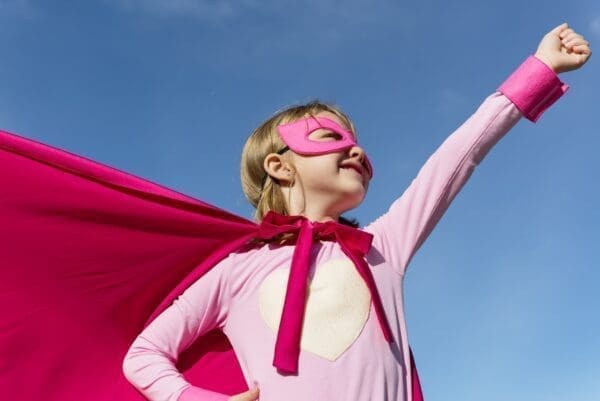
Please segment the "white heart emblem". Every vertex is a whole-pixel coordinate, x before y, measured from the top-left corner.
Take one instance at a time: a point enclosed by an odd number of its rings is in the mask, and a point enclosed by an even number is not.
[[[356,269],[351,260],[346,258],[331,260],[317,266],[313,277],[309,282],[304,320],[302,330],[300,348],[332,361],[338,358],[358,337],[368,318],[370,310],[371,298],[368,288]],[[276,269],[268,275],[262,283],[259,290],[259,310],[263,319],[273,332],[277,333],[281,316],[290,269]]]

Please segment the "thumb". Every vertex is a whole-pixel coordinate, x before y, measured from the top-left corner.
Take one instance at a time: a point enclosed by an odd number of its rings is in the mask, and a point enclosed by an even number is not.
[[[568,28],[568,23],[564,22],[566,23],[563,23],[554,28],[550,33],[553,34],[557,35],[561,33],[564,30]]]
[[[258,399],[259,391],[259,390],[258,386],[253,387],[255,388],[250,389],[245,392],[238,394],[228,399],[230,400],[227,401],[254,401]]]
[[[244,397],[240,400],[243,401],[254,401],[258,399],[259,391],[259,390],[258,386],[257,386],[253,388],[244,393]]]

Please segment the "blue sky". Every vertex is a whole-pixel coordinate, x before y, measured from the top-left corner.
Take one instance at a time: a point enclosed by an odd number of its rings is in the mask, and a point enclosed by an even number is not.
[[[242,194],[238,173],[241,148],[250,131],[279,108],[316,98],[338,104],[353,120],[377,172],[364,203],[348,214],[366,223],[376,219],[402,193],[428,157],[528,55],[534,53],[543,35],[565,20],[594,45],[600,40],[600,4],[596,1],[441,1],[397,2],[389,0],[223,1],[193,0],[158,0],[52,1],[0,0],[0,127],[85,156],[173,188],[250,218],[252,210]],[[559,75],[572,89],[535,123],[523,119],[488,154],[412,261],[404,285],[409,334],[428,401],[600,400],[600,297],[596,288],[600,281],[598,173],[600,169],[598,113],[600,77],[596,55],[582,69]]]

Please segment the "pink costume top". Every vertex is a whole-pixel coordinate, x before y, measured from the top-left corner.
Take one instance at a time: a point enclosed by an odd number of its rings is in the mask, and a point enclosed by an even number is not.
[[[425,163],[404,193],[392,203],[388,211],[362,229],[375,236],[366,258],[373,275],[394,340],[391,344],[384,339],[372,306],[370,293],[354,266],[335,241],[316,241],[312,247],[307,298],[297,375],[282,375],[272,366],[274,346],[294,247],[268,244],[261,247],[232,253],[193,284],[161,314],[143,330],[130,347],[123,364],[125,377],[147,398],[154,401],[205,401],[226,400],[230,397],[189,384],[175,366],[178,356],[202,334],[219,327],[232,344],[249,387],[256,382],[260,388],[260,401],[325,401],[340,400],[381,401],[408,401],[412,399],[408,339],[403,303],[403,280],[409,262],[428,236],[472,173],[488,152],[523,116],[533,122],[569,89],[549,67],[533,56],[529,56],[513,74],[492,94],[486,98],[473,115],[451,134]]]

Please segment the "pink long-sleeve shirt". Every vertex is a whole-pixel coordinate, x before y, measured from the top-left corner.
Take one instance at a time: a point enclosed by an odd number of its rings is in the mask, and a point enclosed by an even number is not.
[[[362,229],[374,235],[372,246],[366,258],[373,274],[395,342],[390,344],[384,339],[371,303],[370,293],[353,265],[336,242],[322,241],[313,243],[309,276],[309,286],[297,375],[280,375],[272,364],[275,341],[294,247],[269,245],[232,253],[193,284],[145,329],[133,342],[123,362],[124,375],[147,399],[154,401],[226,401],[229,396],[197,387],[186,381],[175,365],[178,355],[203,334],[219,327],[232,344],[249,387],[258,382],[261,401],[323,401],[346,400],[369,401],[408,401],[412,398],[408,338],[404,309],[403,281],[408,264],[474,170],[491,148],[524,116],[533,122],[568,89],[547,65],[530,55],[525,62],[454,132],[441,145],[425,163],[404,193],[392,203],[388,211]]]

